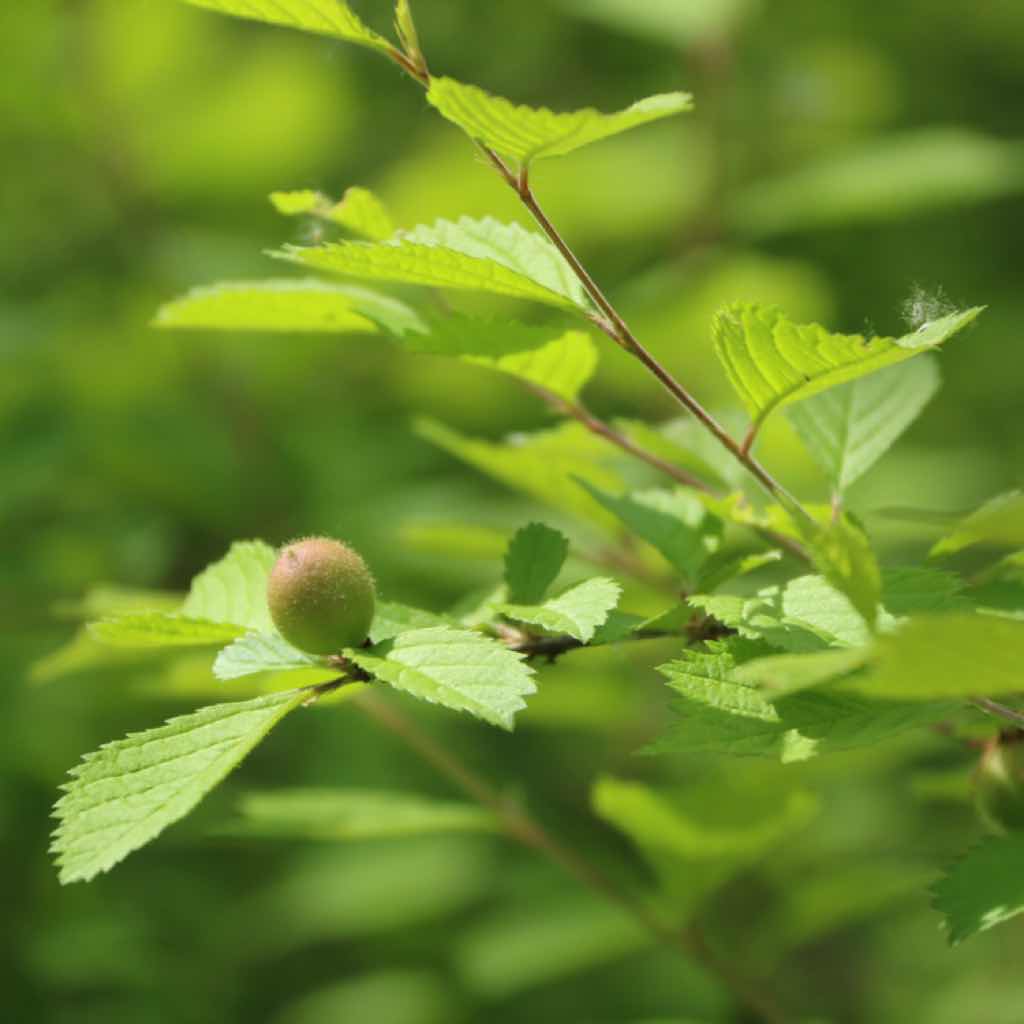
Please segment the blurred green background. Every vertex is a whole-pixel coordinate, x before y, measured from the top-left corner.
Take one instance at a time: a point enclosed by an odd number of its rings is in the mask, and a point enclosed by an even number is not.
[[[0,589],[8,696],[0,732],[0,858],[5,886],[0,976],[4,1019],[49,1024],[266,1021],[274,1024],[729,1020],[728,1002],[712,978],[639,940],[614,914],[542,864],[494,839],[453,837],[369,845],[237,844],[207,837],[245,785],[367,785],[451,795],[388,737],[341,711],[297,716],[191,821],[94,884],[60,890],[46,854],[49,810],[64,772],[88,749],[224,693],[203,656],[90,667],[88,651],[31,673],[30,666],[74,636],[73,601],[96,583],[179,589],[234,539],[325,532],[351,540],[373,565],[385,596],[438,610],[497,575],[500,551],[482,531],[473,550],[444,542],[433,526],[458,522],[507,534],[539,511],[417,438],[409,423],[421,413],[489,439],[551,423],[546,411],[508,379],[387,348],[380,339],[168,334],[147,328],[156,306],[196,283],[280,274],[261,251],[310,237],[311,227],[278,218],[265,198],[272,189],[374,187],[404,225],[466,214],[524,220],[512,197],[414,87],[373,55],[314,37],[224,19],[166,0],[35,0],[0,10],[5,59],[0,105],[3,175],[0,196],[0,507],[5,553]],[[902,333],[905,304],[921,291],[957,305],[988,304],[983,321],[942,356],[946,389],[895,451],[858,486],[852,501],[892,560],[919,556],[929,536],[873,514],[886,505],[962,510],[1020,480],[1024,460],[1021,238],[1024,233],[1024,4],[913,0],[878,5],[855,0],[522,0],[516,4],[420,0],[416,13],[432,68],[525,102],[616,109],[645,94],[686,87],[696,94],[698,113],[619,138],[539,169],[534,183],[549,210],[651,348],[704,399],[728,411],[729,387],[710,354],[709,317],[726,300],[764,300],[837,329]],[[1017,1023],[1024,1018],[1023,928],[1011,925],[948,952],[923,886],[978,830],[961,796],[968,764],[957,750],[920,736],[869,755],[797,769],[823,794],[823,817],[806,838],[724,892],[711,915],[717,942],[776,985],[807,1020]],[[665,701],[651,651],[569,660],[553,672],[513,738],[424,708],[411,711],[494,777],[531,791],[542,815],[620,871],[641,872],[624,843],[586,815],[586,792],[595,773],[695,778],[708,767],[634,759]],[[588,401],[602,413],[665,419],[676,411],[610,344]],[[762,442],[765,460],[803,496],[824,497],[822,481],[783,423]],[[367,0],[353,5],[384,31],[391,4]],[[784,895],[791,878],[808,886],[802,903]]]

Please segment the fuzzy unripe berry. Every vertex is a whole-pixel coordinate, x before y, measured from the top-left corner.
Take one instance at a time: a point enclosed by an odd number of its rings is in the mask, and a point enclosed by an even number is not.
[[[999,835],[1024,830],[1024,743],[1015,737],[1011,739],[1005,738],[987,747],[980,760],[974,778],[974,802],[979,816],[988,828]]]
[[[282,637],[295,647],[308,653],[324,655],[339,653],[343,648],[360,646],[367,637],[374,616],[376,592],[374,578],[360,555],[343,543],[329,538],[313,537],[294,542],[284,547],[269,576],[267,594],[271,616]]]

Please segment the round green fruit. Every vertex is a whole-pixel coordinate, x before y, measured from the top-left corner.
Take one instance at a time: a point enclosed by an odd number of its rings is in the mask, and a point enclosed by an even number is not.
[[[271,616],[282,637],[295,647],[308,653],[323,655],[336,654],[346,647],[359,647],[367,638],[374,615],[376,594],[374,579],[362,557],[345,544],[329,538],[313,537],[294,542],[284,547],[269,576],[267,594]]]
[[[1024,742],[1014,740],[1008,741],[1004,740],[988,747],[983,753],[974,777],[974,803],[980,818],[990,830],[998,834],[1005,834],[1024,830]]]

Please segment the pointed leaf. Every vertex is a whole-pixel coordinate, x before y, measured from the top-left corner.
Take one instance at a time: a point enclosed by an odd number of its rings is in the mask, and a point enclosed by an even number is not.
[[[166,725],[111,743],[85,758],[54,809],[59,822],[53,846],[62,884],[93,878],[156,837],[164,829],[190,812],[267,734],[282,718],[306,700],[307,693],[292,691],[251,701],[206,707],[190,715],[170,720]]]
[[[1006,838],[988,838],[969,852],[962,860],[952,866],[933,888],[935,908],[944,915],[951,946],[1024,913],[1024,836],[1014,835]]]
[[[941,380],[937,362],[933,357],[921,357],[888,368],[814,396],[789,409],[788,417],[810,453],[822,468],[833,489],[841,494],[874,465],[918,417],[940,388]]]
[[[214,676],[222,680],[230,680],[253,674],[270,671],[279,672],[305,669],[323,664],[321,660],[293,647],[278,635],[253,632],[249,632],[226,647],[218,654],[213,667]]]
[[[558,634],[565,633],[584,643],[589,643],[598,627],[604,624],[610,612],[617,604],[622,590],[614,581],[603,578],[595,578],[582,583],[541,605],[528,606],[509,604],[501,604],[500,611],[509,618],[539,626],[547,631]]]
[[[673,491],[657,490],[638,492],[615,497],[581,480],[582,485],[592,497],[621,520],[629,531],[655,547],[675,569],[687,579],[695,579],[705,561],[716,550],[721,540],[722,522],[708,514],[702,503],[687,490],[680,488]]]
[[[100,642],[114,647],[135,648],[224,645],[242,635],[243,629],[232,624],[158,613],[111,617],[89,625],[89,634]]]
[[[260,632],[271,634],[277,632],[270,617],[266,594],[267,579],[277,557],[275,549],[261,541],[234,542],[226,556],[195,577],[181,611],[184,616],[240,626]]]
[[[524,662],[523,656],[478,633],[443,626],[407,632],[370,653],[349,650],[346,655],[363,669],[385,682],[416,697],[459,711],[467,711],[485,721],[509,730],[513,728],[515,713],[525,707],[524,697],[535,692],[531,669]]]
[[[449,78],[433,78],[428,93],[428,100],[444,117],[458,126],[472,138],[486,144],[501,154],[526,164],[535,159],[562,156],[584,146],[653,121],[691,110],[693,105],[689,94],[679,92],[648,97],[617,113],[607,115],[591,107],[571,113],[555,113],[547,109],[518,106],[505,99],[489,94],[476,86],[464,84]]]
[[[971,323],[983,310],[979,307],[943,317],[902,338],[876,338],[868,340],[859,335],[832,334],[817,324],[797,325],[788,320],[777,308],[735,303],[717,314],[713,327],[716,351],[737,393],[754,419],[755,428],[777,409],[934,349]]]
[[[188,4],[234,16],[284,26],[340,39],[375,50],[388,55],[394,49],[388,41],[367,27],[343,0],[184,0]]]
[[[560,532],[540,523],[532,523],[517,532],[510,543],[505,556],[505,581],[508,587],[508,600],[515,604],[535,604],[542,601],[547,591],[559,574],[568,554],[569,542]]]
[[[959,522],[952,532],[937,543],[930,552],[930,557],[946,556],[977,544],[985,544],[1009,547],[1016,547],[1024,544],[1024,491],[1017,490],[997,496]]]
[[[219,831],[237,835],[346,841],[404,837],[435,833],[495,831],[498,827],[494,814],[476,805],[435,800],[417,795],[383,790],[310,788],[258,791],[245,794],[239,804],[241,820]]]
[[[442,221],[430,228],[421,228],[382,243],[343,242],[308,248],[291,246],[270,255],[322,271],[358,278],[388,280],[432,287],[485,292],[533,301],[569,310],[586,308],[585,294],[559,253],[546,240],[515,225],[502,225],[490,219],[476,222],[464,217],[457,225]]]

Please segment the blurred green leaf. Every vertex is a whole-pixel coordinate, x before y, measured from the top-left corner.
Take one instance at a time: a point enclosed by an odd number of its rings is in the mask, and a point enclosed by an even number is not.
[[[370,190],[356,186],[346,190],[341,200],[336,202],[322,193],[311,190],[272,193],[270,197],[271,203],[278,212],[286,216],[314,216],[337,225],[372,241],[383,241],[395,234],[395,226],[384,203]]]
[[[604,114],[592,107],[570,113],[555,113],[548,109],[519,106],[472,85],[442,77],[432,79],[427,96],[428,100],[444,117],[458,126],[472,138],[525,165],[534,160],[565,155],[587,145],[642,125],[692,109],[692,96],[679,92],[648,97],[615,114]]]
[[[142,615],[127,615],[101,620],[89,625],[90,634],[102,643],[115,647],[136,648],[221,645],[229,643],[242,635],[244,630],[240,627],[227,623],[191,618],[184,616],[151,613]]]
[[[815,566],[835,589],[845,596],[870,627],[875,628],[882,591],[881,571],[875,553],[865,532],[844,513],[831,519],[819,530],[808,529],[805,534]]]
[[[346,655],[367,672],[398,689],[424,700],[458,711],[466,711],[491,724],[509,730],[513,729],[515,713],[527,706],[522,698],[536,692],[531,669],[523,662],[523,657],[497,642],[474,632],[443,626],[408,631],[369,653],[347,650]]]
[[[841,494],[874,465],[911,425],[938,391],[941,381],[936,361],[929,357],[921,357],[889,368],[814,396],[789,409],[787,415],[808,450],[821,467],[835,492]]]
[[[264,672],[280,672],[305,669],[323,664],[321,660],[295,648],[277,634],[249,632],[236,640],[222,650],[214,661],[213,672],[218,679],[229,680]]]
[[[504,576],[508,589],[508,600],[514,604],[534,604],[541,601],[559,574],[568,554],[569,542],[560,532],[540,523],[532,523],[516,532],[509,545],[504,558]]]
[[[997,496],[959,522],[952,532],[935,544],[930,552],[930,557],[940,557],[949,555],[978,544],[1014,547],[1024,544],[1024,492],[1017,490]]]
[[[370,639],[375,645],[393,639],[405,632],[448,624],[444,617],[422,610],[391,602],[377,601],[374,618],[370,632]]]
[[[245,702],[212,706],[173,720],[159,728],[127,736],[84,758],[54,809],[59,822],[53,845],[62,884],[92,879],[159,835],[164,829],[189,813],[267,734],[286,715],[302,703],[307,694],[293,691]]]
[[[758,5],[758,0],[706,0],[700,4],[682,3],[677,0],[562,0],[563,6],[573,14],[665,45],[686,48],[703,44],[711,45],[729,36]]]
[[[952,866],[933,888],[935,907],[945,918],[950,944],[955,945],[974,935],[992,928],[1024,912],[1024,873],[1020,870],[1024,859],[1024,837],[1018,835],[1005,838],[988,838],[969,852],[964,858]]]

